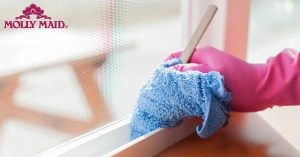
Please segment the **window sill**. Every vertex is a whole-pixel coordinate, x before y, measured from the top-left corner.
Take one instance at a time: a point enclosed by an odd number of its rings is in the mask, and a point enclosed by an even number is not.
[[[68,157],[79,157],[84,156],[88,157],[101,156],[133,156],[138,154],[140,156],[152,156],[158,153],[181,140],[190,135],[194,132],[196,125],[202,120],[196,119],[188,119],[183,122],[180,126],[174,128],[168,129],[159,129],[155,130],[148,134],[138,138],[132,141],[129,140],[130,130],[130,116],[124,119],[95,130],[76,138],[66,142],[60,145],[38,155],[36,156],[43,157],[61,156]]]

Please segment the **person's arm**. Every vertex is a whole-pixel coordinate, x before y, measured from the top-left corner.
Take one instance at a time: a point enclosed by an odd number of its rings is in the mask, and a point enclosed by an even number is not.
[[[299,78],[300,68],[299,53],[292,49],[285,49],[276,56],[269,59],[267,63],[263,64],[250,64],[246,62],[225,53],[212,47],[207,46],[196,50],[192,56],[188,64],[180,64],[172,67],[180,71],[184,71],[195,70],[203,72],[217,71],[224,75],[226,88],[232,93],[232,97],[231,106],[232,110],[237,111],[247,112],[263,110],[274,105],[284,106],[285,105],[295,105],[300,104],[300,76]],[[181,52],[172,53],[168,59],[172,58],[176,58],[180,56]]]
[[[296,50],[292,49],[285,49],[277,55],[275,57],[269,58],[265,66],[264,72],[260,79],[259,83],[257,86],[257,90],[256,92],[259,96],[262,102],[273,104],[281,106],[286,105],[295,105],[300,104],[300,55]]]

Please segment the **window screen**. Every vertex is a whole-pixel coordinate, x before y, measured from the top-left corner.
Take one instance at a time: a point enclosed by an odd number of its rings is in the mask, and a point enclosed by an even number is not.
[[[0,137],[0,156],[6,157],[19,156],[31,156],[86,132],[129,115],[133,110],[139,89],[151,74],[156,66],[164,60],[170,52],[181,48],[180,0],[147,0],[143,1],[125,0],[55,0],[33,1],[0,0],[0,124],[1,128]]]

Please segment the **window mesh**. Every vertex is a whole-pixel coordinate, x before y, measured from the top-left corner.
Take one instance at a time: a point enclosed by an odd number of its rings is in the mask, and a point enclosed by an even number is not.
[[[69,1],[65,0],[25,1],[13,0],[9,1],[0,0],[0,123],[1,127],[0,138],[0,156],[4,157],[19,156],[32,156],[86,132],[129,115],[133,110],[138,92],[142,85],[149,77],[155,68],[171,52],[181,48],[180,0],[147,0],[143,1],[125,0],[77,0]],[[15,17],[21,15],[23,10],[32,3],[44,10],[44,14],[51,17],[53,21],[64,21],[67,27],[62,29],[26,28],[4,28],[4,21],[16,21]],[[35,15],[30,15],[30,19],[24,19],[21,21],[37,20]]]

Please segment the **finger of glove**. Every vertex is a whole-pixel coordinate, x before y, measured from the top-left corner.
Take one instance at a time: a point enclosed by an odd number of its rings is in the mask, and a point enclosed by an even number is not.
[[[164,61],[167,61],[175,58],[179,58],[182,52],[183,51],[176,51],[178,52],[174,52],[169,55]]]
[[[181,72],[194,71],[198,71],[206,73],[210,71],[211,71],[211,70],[208,65],[204,64],[189,63],[187,64],[178,64],[174,66],[172,66],[173,69]]]

